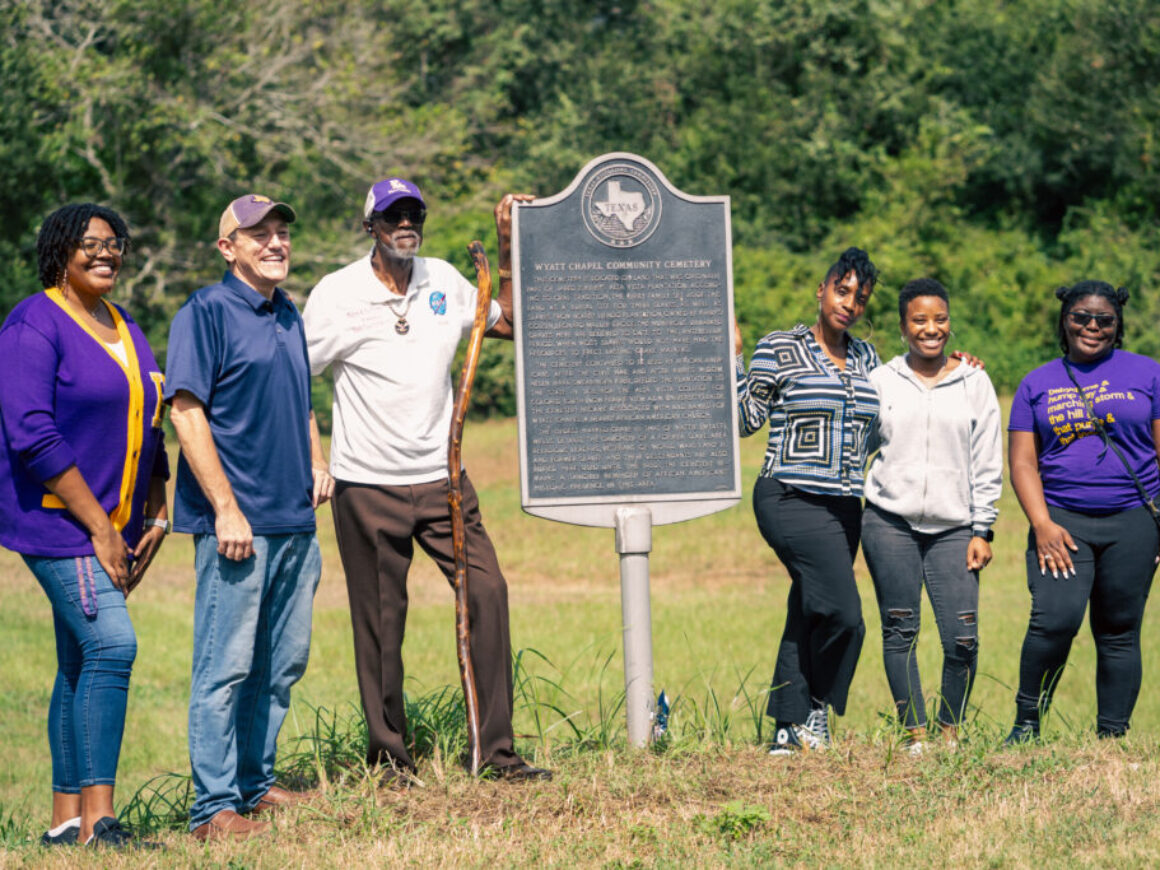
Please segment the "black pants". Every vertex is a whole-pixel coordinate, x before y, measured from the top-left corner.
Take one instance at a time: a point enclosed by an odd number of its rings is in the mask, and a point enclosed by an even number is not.
[[[759,477],[754,487],[754,509],[760,531],[791,575],[786,622],[778,653],[767,712],[780,721],[804,723],[814,699],[830,704],[838,714],[843,714],[865,632],[859,596],[852,567],[858,547],[861,523],[861,503],[857,497],[809,495],[770,478]]]
[[[337,539],[346,577],[354,637],[357,678],[369,736],[368,761],[371,765],[390,764],[411,769],[416,766],[405,745],[404,669],[401,655],[408,601],[406,581],[416,542],[429,554],[450,582],[454,579],[454,564],[447,480],[410,486],[363,485],[338,481],[332,507]],[[468,602],[472,654],[479,702],[482,762],[499,767],[522,763],[514,751],[512,725],[513,693],[506,583],[498,564],[494,548],[483,526],[476,492],[465,474],[461,477],[468,566]],[[453,625],[448,624],[448,638],[454,637]]]
[[[1097,728],[1102,735],[1126,733],[1142,681],[1140,627],[1154,570],[1160,536],[1151,515],[1144,507],[1105,516],[1088,515],[1049,506],[1051,519],[1068,530],[1079,550],[1071,555],[1078,576],[1056,578],[1039,570],[1033,533],[1029,533],[1026,560],[1032,608],[1020,662],[1020,682],[1017,697],[1017,721],[1038,720],[1041,710],[1046,710],[1090,601],[1090,625],[1097,650]]]

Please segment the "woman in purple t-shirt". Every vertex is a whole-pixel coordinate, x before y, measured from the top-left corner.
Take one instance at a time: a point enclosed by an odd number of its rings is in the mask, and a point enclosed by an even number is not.
[[[1013,487],[1030,524],[1026,561],[1032,601],[1030,619],[1022,650],[1015,726],[1005,742],[1012,744],[1038,739],[1041,717],[1045,713],[1088,605],[1097,655],[1098,736],[1124,736],[1139,692],[1142,672],[1139,631],[1160,543],[1160,534],[1139,488],[1153,500],[1160,491],[1160,363],[1120,349],[1127,292],[1100,281],[1084,281],[1055,291],[1062,304],[1057,330],[1064,356],[1030,372],[1019,386],[1012,407],[1009,426],[1009,460]]]

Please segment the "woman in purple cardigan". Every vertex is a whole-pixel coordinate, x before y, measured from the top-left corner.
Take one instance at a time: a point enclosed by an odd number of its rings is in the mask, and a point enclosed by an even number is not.
[[[141,330],[123,310],[103,298],[113,289],[129,239],[126,224],[115,212],[92,203],[59,208],[44,221],[36,242],[42,291],[16,305],[0,329],[0,415],[5,447],[0,466],[0,544],[20,554],[46,592],[52,607],[59,665],[47,719],[53,775],[53,825],[41,840],[46,845],[92,844],[116,847],[141,846],[117,821],[113,807],[113,790],[124,724],[129,678],[137,649],[125,599],[142,578],[168,530],[165,484],[168,473],[162,430],[162,374]]]

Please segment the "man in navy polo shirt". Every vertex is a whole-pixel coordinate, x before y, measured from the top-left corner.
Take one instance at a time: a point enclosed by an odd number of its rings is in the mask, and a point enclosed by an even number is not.
[[[296,796],[275,785],[273,771],[277,736],[288,709],[291,686],[303,675],[308,660],[313,596],[322,571],[313,511],[334,492],[310,404],[309,367],[301,319],[293,303],[277,285],[288,276],[291,248],[289,225],[296,217],[289,205],[249,194],[233,201],[221,216],[217,246],[229,266],[222,280],[193,293],[174,318],[170,331],[165,396],[181,448],[176,492],[174,530],[195,535],[196,590],[192,684],[189,717],[189,747],[195,795],[189,828],[199,840],[256,836],[270,826],[241,815],[293,803]]]

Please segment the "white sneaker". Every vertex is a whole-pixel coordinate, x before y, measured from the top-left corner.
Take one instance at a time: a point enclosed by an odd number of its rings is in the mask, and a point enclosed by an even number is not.
[[[802,738],[802,743],[812,750],[818,751],[828,749],[831,743],[831,738],[828,725],[828,713],[826,707],[812,709],[804,725],[799,727],[806,733]]]

